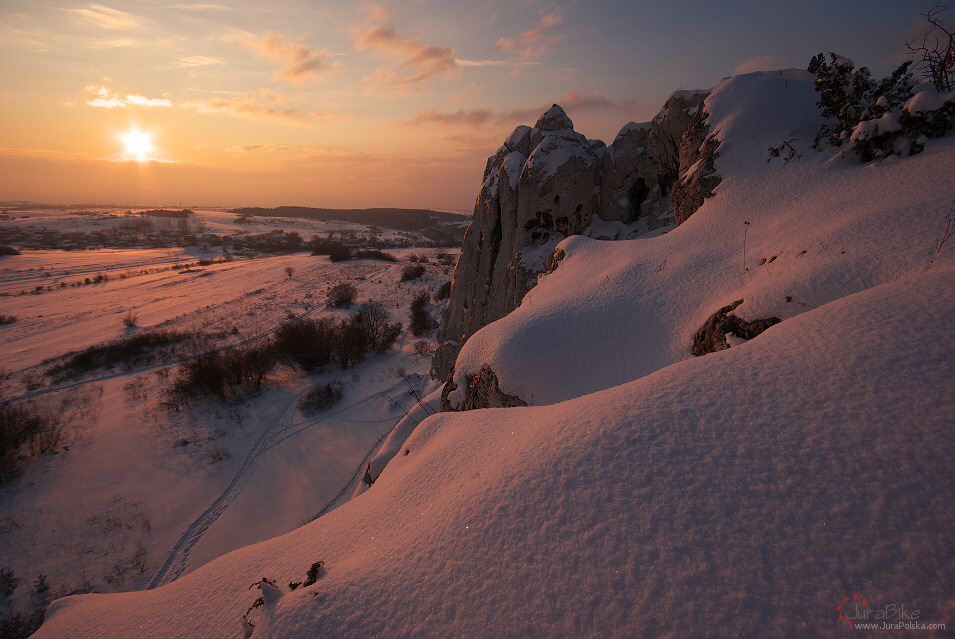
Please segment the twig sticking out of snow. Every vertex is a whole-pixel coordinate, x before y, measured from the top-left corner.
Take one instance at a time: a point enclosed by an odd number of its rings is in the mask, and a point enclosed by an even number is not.
[[[949,212],[946,216],[946,227],[941,238],[937,240],[935,254],[938,255],[947,239],[949,239],[955,232],[955,198],[954,198]]]

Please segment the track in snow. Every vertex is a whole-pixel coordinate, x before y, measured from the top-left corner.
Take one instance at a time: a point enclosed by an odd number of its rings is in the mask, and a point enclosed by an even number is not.
[[[369,395],[349,405],[315,419],[299,422],[292,420],[298,399],[305,391],[293,398],[285,408],[272,419],[247,454],[242,465],[228,485],[206,510],[189,525],[172,548],[162,566],[150,582],[148,589],[153,589],[175,580],[186,572],[190,553],[205,533],[237,498],[252,478],[255,465],[262,456],[286,440],[299,434],[308,428],[330,417],[336,416],[369,401],[385,397],[406,387],[402,380],[388,388]],[[379,445],[381,437],[373,448]]]

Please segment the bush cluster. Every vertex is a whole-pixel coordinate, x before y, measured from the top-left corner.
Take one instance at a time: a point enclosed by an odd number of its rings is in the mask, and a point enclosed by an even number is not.
[[[357,299],[357,289],[354,285],[347,282],[343,282],[336,285],[329,290],[327,297],[327,301],[330,306],[334,308],[345,308],[351,305]]]
[[[441,301],[450,298],[452,284],[450,280],[441,285],[435,295],[434,299],[437,301]]]
[[[425,272],[425,267],[421,264],[410,264],[403,267],[401,275],[400,282],[404,282],[421,278]]]
[[[352,259],[352,253],[350,249],[343,244],[341,242],[317,237],[313,237],[308,243],[308,247],[314,256],[324,255],[328,256],[331,262],[336,262],[350,260]]]
[[[30,592],[30,608],[29,613],[10,609],[0,616],[0,637],[7,639],[26,639],[38,630],[44,620],[46,609],[54,597],[44,574],[37,574]],[[12,581],[8,584],[14,588],[20,583],[12,571],[5,570],[1,571],[4,581],[8,578]],[[8,593],[5,586],[3,598],[12,594],[12,588]]]
[[[409,329],[413,336],[417,337],[421,336],[433,328],[433,322],[430,315],[426,309],[429,301],[429,296],[427,292],[421,292],[412,299]]]
[[[307,416],[329,409],[342,399],[344,392],[344,384],[340,381],[333,381],[313,388],[299,399],[298,406],[302,413]]]
[[[815,149],[824,141],[835,147],[849,150],[865,162],[893,155],[912,155],[923,151],[926,138],[939,137],[951,130],[955,119],[955,96],[942,97],[931,83],[917,84],[911,72],[912,61],[904,62],[888,77],[876,82],[866,67],[855,68],[852,61],[833,53],[826,56],[821,53],[811,59],[808,70],[816,76],[815,86],[819,96],[818,103],[827,122],[820,128],[815,141]]]
[[[197,341],[198,336],[182,332],[158,330],[138,333],[125,339],[95,345],[67,354],[64,361],[51,367],[45,374],[52,377],[64,374],[78,374],[122,364],[130,367],[141,364],[156,358],[156,349],[179,343]]]
[[[327,318],[315,319],[307,318],[295,320],[281,326],[271,338],[257,345],[240,346],[202,354],[179,365],[171,393],[174,404],[200,396],[214,396],[225,401],[250,393],[258,392],[264,379],[279,363],[304,372],[316,371],[327,365],[336,364],[346,368],[360,362],[368,352],[385,353],[394,343],[402,331],[402,323],[389,323],[390,315],[379,302],[365,302],[351,318],[334,321]]]
[[[360,249],[352,251],[352,255],[354,259],[371,259],[390,262],[396,262],[397,258],[390,254],[383,252],[378,249]]]
[[[34,407],[14,406],[7,403],[0,403],[0,486],[18,475],[26,460],[33,457],[54,452],[60,444],[64,434],[63,425],[58,415],[51,413],[44,413]]]
[[[271,372],[276,363],[275,354],[271,341],[267,340],[263,344],[241,346],[203,353],[180,364],[173,385],[173,393],[179,398],[186,399],[206,395],[214,395],[224,402],[234,396],[241,387],[254,393],[260,390],[265,377]]]

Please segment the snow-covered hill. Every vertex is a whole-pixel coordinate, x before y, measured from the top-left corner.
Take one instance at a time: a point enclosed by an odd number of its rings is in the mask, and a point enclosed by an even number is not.
[[[712,131],[720,138],[717,191],[687,222],[659,237],[607,243],[573,236],[563,242],[564,258],[524,299],[519,309],[470,337],[455,366],[459,389],[486,365],[496,373],[502,392],[522,398],[530,406],[433,415],[418,423],[371,488],[333,511],[283,536],[232,552],[152,592],[73,596],[54,603],[37,637],[275,637],[584,636],[651,637],[702,636],[837,637],[864,623],[916,624],[920,636],[943,636],[955,621],[955,398],[955,243],[941,243],[951,211],[955,138],[930,141],[922,155],[865,164],[808,149],[820,122],[811,80],[794,74],[749,74],[723,82],[705,101]],[[751,340],[700,358],[691,357],[694,334],[715,311],[741,298],[740,317],[783,320]],[[802,155],[788,163],[769,159],[767,149],[786,140]],[[324,562],[316,583],[291,589],[317,561]],[[408,420],[425,418],[420,406]]]

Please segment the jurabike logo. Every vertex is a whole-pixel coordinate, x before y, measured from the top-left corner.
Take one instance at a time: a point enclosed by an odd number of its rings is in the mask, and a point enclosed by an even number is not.
[[[838,623],[845,622],[850,627],[861,622],[873,622],[892,627],[901,628],[920,627],[921,610],[906,607],[902,604],[891,603],[878,607],[869,607],[868,598],[861,598],[854,591],[851,597],[841,596],[841,603],[833,609],[839,612]]]

